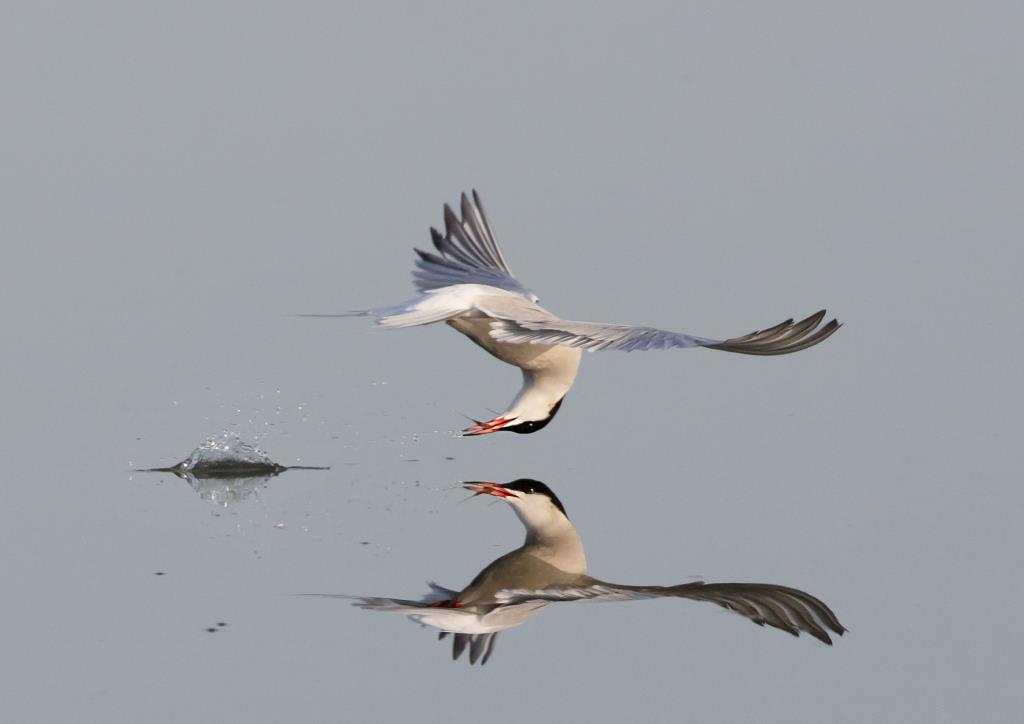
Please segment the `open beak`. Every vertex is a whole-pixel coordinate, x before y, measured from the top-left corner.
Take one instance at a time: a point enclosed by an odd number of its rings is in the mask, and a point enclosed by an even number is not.
[[[490,495],[501,498],[517,497],[516,493],[508,490],[502,485],[496,483],[486,482],[464,482],[463,487],[477,495]]]
[[[488,421],[482,422],[478,421],[473,425],[464,429],[461,434],[464,436],[476,436],[493,433],[499,431],[516,419],[515,417],[499,417]]]

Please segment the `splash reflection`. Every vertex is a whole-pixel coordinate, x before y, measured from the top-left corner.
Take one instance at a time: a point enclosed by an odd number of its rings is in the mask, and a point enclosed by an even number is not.
[[[187,481],[200,498],[219,506],[226,508],[254,495],[260,490],[265,488],[268,481],[280,474],[281,470],[269,474],[260,476],[240,477],[229,475],[198,476],[190,472],[176,473],[180,478]]]

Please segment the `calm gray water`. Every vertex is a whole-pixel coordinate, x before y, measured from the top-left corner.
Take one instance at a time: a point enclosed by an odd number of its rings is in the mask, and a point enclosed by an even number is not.
[[[1020,464],[1021,244],[1022,10],[1012,3],[912,3],[830,8],[801,3],[727,7],[662,4],[599,10],[588,5],[498,7],[234,3],[148,10],[134,3],[7,4],[0,12],[0,169],[5,469],[0,527],[2,721],[659,720],[818,722],[1017,720],[1021,706]],[[570,318],[645,323],[711,336],[734,336],[827,306],[846,326],[819,348],[769,360],[707,351],[589,354],[558,418],[539,435],[457,439],[466,418],[505,408],[520,378],[443,326],[389,333],[362,321],[288,317],[397,302],[410,296],[411,251],[441,219],[441,204],[473,185],[480,190],[511,266],[549,308]],[[619,582],[758,581],[794,585],[823,598],[851,631],[832,647],[756,626],[711,605],[685,601],[555,606],[503,637],[486,668],[450,662],[450,646],[406,620],[295,592],[418,597],[429,579],[458,589],[487,562],[520,542],[522,528],[505,506],[467,498],[457,481],[540,478],[557,491],[584,538],[593,574]],[[204,437],[227,430],[256,441],[281,465],[328,465],[329,471],[289,471],[234,495],[202,495],[173,475],[130,471],[180,462]]]

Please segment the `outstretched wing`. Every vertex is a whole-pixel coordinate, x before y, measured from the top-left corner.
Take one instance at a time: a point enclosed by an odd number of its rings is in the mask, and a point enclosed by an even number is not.
[[[445,232],[443,236],[435,228],[431,228],[432,241],[437,253],[414,249],[419,257],[415,262],[414,281],[416,288],[422,292],[459,284],[483,284],[508,290],[534,301],[536,297],[514,277],[499,247],[477,192],[473,190],[471,201],[464,192],[461,196],[461,221],[446,203],[444,207]]]
[[[540,590],[512,589],[501,591],[496,595],[497,600],[510,604],[538,601],[616,601],[671,597],[713,602],[762,626],[766,624],[797,636],[801,632],[807,633],[828,645],[832,643],[828,630],[840,636],[846,631],[828,606],[815,597],[803,591],[779,585],[751,583],[721,583],[709,584],[695,582],[666,587],[654,586],[631,586],[608,583],[595,580],[592,584],[580,586],[556,586]]]
[[[789,319],[771,328],[723,341],[648,327],[563,320],[556,317],[538,320],[500,319],[492,324],[491,336],[501,342],[568,346],[586,349],[591,351],[609,349],[627,351],[657,349],[702,347],[752,355],[780,355],[798,351],[816,345],[834,333],[842,325],[835,319],[820,327],[826,311],[822,310],[799,322]]]

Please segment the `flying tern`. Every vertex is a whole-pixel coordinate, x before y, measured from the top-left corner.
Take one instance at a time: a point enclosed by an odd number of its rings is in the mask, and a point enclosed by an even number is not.
[[[439,639],[453,634],[453,659],[458,659],[468,646],[470,664],[486,662],[493,652],[497,633],[522,624],[550,603],[570,601],[624,601],[658,598],[680,598],[713,602],[762,626],[766,624],[798,636],[802,631],[831,646],[830,632],[841,636],[846,630],[826,603],[803,591],[775,584],[690,582],[668,586],[641,586],[610,583],[588,576],[583,545],[560,500],[544,482],[521,478],[505,485],[488,482],[463,483],[465,488],[477,494],[494,496],[509,504],[527,530],[524,545],[490,563],[461,592],[430,583],[431,592],[420,600],[371,597],[357,598],[354,605],[371,610],[403,614],[422,625],[440,629]]]
[[[462,431],[468,437],[503,431],[529,434],[543,429],[556,415],[577,374],[582,350],[638,350],[700,347],[752,355],[782,355],[820,344],[841,326],[835,318],[823,325],[824,309],[796,323],[790,318],[772,327],[726,340],[720,340],[642,326],[564,320],[539,305],[539,298],[515,278],[497,242],[478,194],[473,190],[471,198],[461,195],[461,220],[448,205],[444,206],[445,234],[430,228],[435,252],[416,249],[414,283],[420,295],[399,305],[355,311],[340,315],[303,315],[308,316],[373,316],[382,327],[397,328],[445,322],[498,359],[521,369],[523,386],[506,410],[492,419],[478,422]]]

